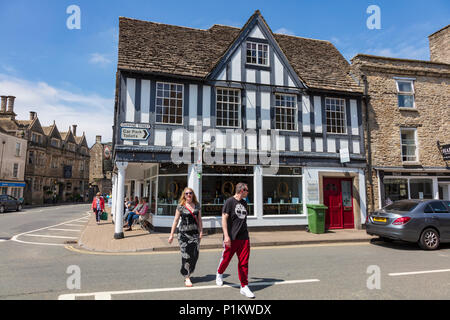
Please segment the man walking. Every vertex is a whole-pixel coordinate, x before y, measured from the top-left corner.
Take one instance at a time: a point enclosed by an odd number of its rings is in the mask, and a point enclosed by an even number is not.
[[[250,244],[247,226],[248,205],[244,199],[248,194],[248,186],[244,183],[238,183],[236,186],[236,192],[234,196],[229,198],[225,203],[222,212],[222,226],[224,237],[224,249],[217,272],[216,279],[216,283],[219,287],[223,285],[223,275],[231,260],[236,252],[238,259],[238,273],[241,284],[240,293],[249,298],[254,298],[255,296],[248,287],[248,267],[250,251]]]

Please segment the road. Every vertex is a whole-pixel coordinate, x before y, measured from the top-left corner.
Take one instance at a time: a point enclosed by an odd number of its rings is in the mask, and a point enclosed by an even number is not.
[[[58,229],[83,228],[62,224],[82,225],[88,210],[86,205],[26,210],[21,214],[9,213],[0,216],[0,236],[11,240],[0,241],[0,253],[2,260],[0,267],[1,282],[0,289],[0,300],[17,299],[77,299],[146,299],[191,300],[194,296],[196,300],[249,301],[239,293],[236,257],[232,260],[224,277],[225,287],[215,287],[215,272],[221,254],[221,250],[202,250],[193,279],[194,287],[189,289],[183,287],[183,280],[179,273],[181,257],[178,252],[122,254],[95,254],[77,251],[65,245],[66,238],[39,238],[25,234],[69,236],[76,231],[49,230]],[[433,300],[450,298],[450,245],[442,245],[441,250],[428,252],[420,250],[415,244],[374,242],[357,244],[310,245],[278,247],[253,248],[251,252],[249,277],[250,285],[258,300],[328,299],[335,300],[348,299],[352,300],[417,299]]]

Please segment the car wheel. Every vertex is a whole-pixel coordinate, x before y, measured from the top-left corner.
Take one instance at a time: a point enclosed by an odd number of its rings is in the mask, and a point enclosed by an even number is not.
[[[419,242],[420,247],[425,250],[434,250],[438,248],[440,243],[440,239],[439,234],[435,229],[430,228],[423,231],[421,236]]]
[[[5,206],[1,205],[3,206],[0,206],[0,213],[4,213],[5,211]]]
[[[16,211],[21,211],[22,210],[22,206],[23,205],[19,204],[16,209]]]

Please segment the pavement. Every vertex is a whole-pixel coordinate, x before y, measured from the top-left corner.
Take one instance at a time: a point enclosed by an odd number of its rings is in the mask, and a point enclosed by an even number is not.
[[[108,213],[108,221],[102,221],[98,226],[95,220],[95,216],[92,214],[84,230],[81,234],[78,244],[79,249],[95,252],[116,253],[127,253],[153,251],[179,251],[179,246],[175,235],[172,245],[168,243],[169,232],[150,232],[142,230],[139,225],[134,225],[132,231],[124,231],[125,238],[121,239],[114,239],[114,226],[111,221],[111,217]],[[328,230],[324,233],[320,234],[315,234],[304,230],[286,231],[250,231],[250,239],[252,247],[265,246],[275,246],[298,245],[332,243],[359,242],[368,242],[374,237],[367,234],[365,230],[349,229],[344,229],[340,230]],[[203,236],[200,246],[201,249],[211,249],[222,248],[223,234],[218,232],[217,233],[207,234]]]

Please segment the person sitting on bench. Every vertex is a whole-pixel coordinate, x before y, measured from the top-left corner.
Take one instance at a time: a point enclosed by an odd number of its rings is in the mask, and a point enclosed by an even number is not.
[[[144,216],[147,214],[148,208],[147,199],[145,198],[141,198],[140,205],[138,206],[137,207],[135,211],[129,213],[128,220],[128,225],[123,226],[125,227],[128,226],[128,228],[124,231],[132,231],[132,227],[134,220],[137,220],[140,216]]]

